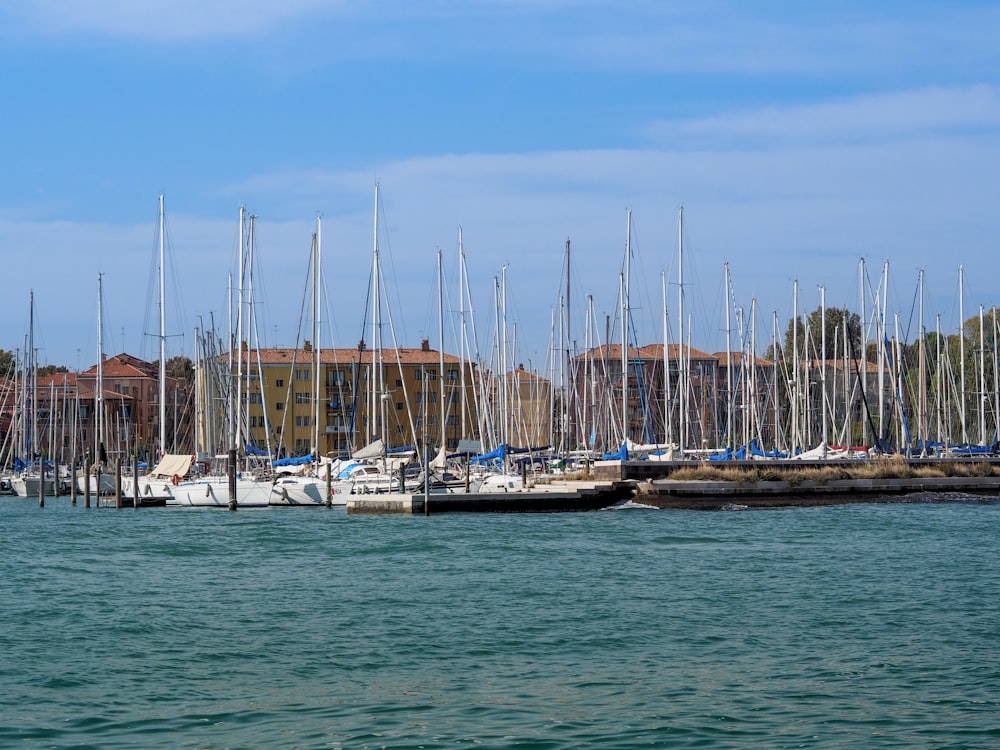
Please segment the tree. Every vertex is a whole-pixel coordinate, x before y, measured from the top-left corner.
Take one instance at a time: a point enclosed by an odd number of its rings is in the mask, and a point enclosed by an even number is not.
[[[0,349],[0,378],[9,378],[13,377],[16,364],[16,358],[14,353],[6,350]]]
[[[189,383],[194,381],[194,367],[193,363],[188,357],[182,356],[176,356],[167,360],[165,369],[168,376],[169,377],[184,381]]]
[[[798,351],[800,359],[832,360],[836,351],[838,358],[844,354],[844,325],[846,320],[848,342],[847,355],[853,358],[860,358],[861,332],[861,324],[859,315],[851,312],[846,308],[827,308],[825,315],[826,341],[826,350],[822,351],[823,337],[823,308],[819,307],[807,316],[804,323],[801,319],[789,321],[784,338],[784,356],[789,357],[794,350],[796,335],[798,339]],[[773,344],[765,355],[770,359],[776,359]],[[806,348],[806,326],[808,326],[808,352]]]
[[[44,377],[52,374],[69,372],[67,367],[59,365],[46,365],[38,368],[38,373],[39,377]]]

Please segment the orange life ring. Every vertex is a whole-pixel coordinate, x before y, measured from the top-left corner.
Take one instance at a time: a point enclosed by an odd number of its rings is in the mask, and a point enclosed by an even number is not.
[[[180,480],[179,476],[175,474],[176,475],[173,475],[171,479],[171,483],[172,485],[177,486],[178,485]]]

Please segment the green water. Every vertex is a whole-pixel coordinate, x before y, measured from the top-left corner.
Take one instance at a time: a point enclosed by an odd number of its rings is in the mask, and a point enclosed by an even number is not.
[[[949,502],[708,513],[627,509],[578,514],[349,518],[342,509],[199,510],[185,509],[94,509],[5,498],[0,501],[0,747],[597,748],[677,747],[994,748],[1000,744],[1000,593],[997,571],[1000,505]]]

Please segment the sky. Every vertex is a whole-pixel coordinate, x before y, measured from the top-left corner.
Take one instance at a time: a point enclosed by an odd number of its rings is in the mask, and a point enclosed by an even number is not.
[[[164,194],[168,258],[164,272],[168,356],[194,356],[195,329],[228,330],[231,279],[237,270],[239,206],[255,214],[254,298],[259,346],[291,346],[310,335],[303,311],[312,234],[321,216],[325,302],[323,346],[355,347],[363,337],[370,345],[375,187],[379,183],[379,258],[385,283],[384,342],[438,348],[438,252],[444,275],[445,350],[458,354],[458,233],[461,226],[477,345],[487,359],[497,330],[496,287],[504,289],[507,339],[518,363],[545,373],[561,335],[557,312],[566,308],[573,347],[620,338],[620,289],[627,285],[634,344],[662,342],[665,289],[668,337],[710,352],[739,347],[738,310],[762,351],[791,316],[826,306],[870,310],[881,294],[908,341],[919,331],[918,275],[923,272],[923,327],[956,330],[961,320],[998,304],[996,261],[1000,230],[1000,4],[971,0],[862,2],[605,0],[381,0],[244,0],[237,8],[224,0],[8,0],[0,6],[0,249],[5,277],[0,349],[23,349],[29,327],[29,297],[34,296],[34,340],[40,363],[87,369],[98,357],[97,279],[103,280],[102,350],[158,358],[157,197]],[[566,240],[571,242],[569,299],[564,271]]]

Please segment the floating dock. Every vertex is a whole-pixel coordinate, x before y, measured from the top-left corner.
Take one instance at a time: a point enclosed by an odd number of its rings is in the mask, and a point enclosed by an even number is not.
[[[347,502],[347,513],[361,515],[401,514],[414,515],[456,512],[520,513],[535,512],[573,512],[598,510],[632,498],[636,486],[635,482],[601,482],[567,481],[548,484],[507,492],[479,493],[430,493],[426,508],[424,494],[395,493],[351,495]]]
[[[758,508],[831,505],[864,502],[899,502],[910,496],[922,493],[975,496],[987,501],[1000,501],[1000,477],[955,477],[805,480],[794,482],[780,480],[748,482],[704,480],[658,480],[637,483],[634,498],[635,502],[662,508],[697,509],[714,510],[738,505]]]

